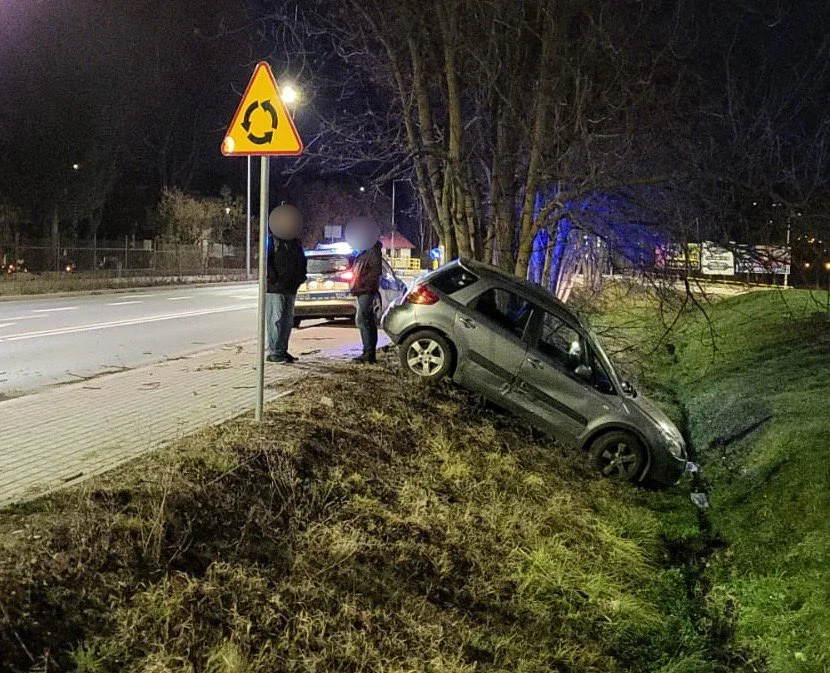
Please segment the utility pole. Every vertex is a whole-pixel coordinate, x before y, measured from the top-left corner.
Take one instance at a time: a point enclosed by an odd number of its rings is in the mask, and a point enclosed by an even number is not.
[[[788,258],[789,262],[785,268],[784,279],[783,283],[784,287],[788,287],[788,280],[790,269],[792,262],[792,258],[790,250],[791,226],[791,214],[788,214],[787,221],[786,246],[785,249],[785,262]]]

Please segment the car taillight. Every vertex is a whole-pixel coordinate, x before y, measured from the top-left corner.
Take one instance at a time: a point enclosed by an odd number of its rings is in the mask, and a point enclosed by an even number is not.
[[[413,288],[405,297],[405,301],[409,303],[421,305],[433,305],[439,301],[439,296],[431,289],[427,286],[421,285]]]
[[[354,275],[353,271],[349,270],[342,273],[338,276],[339,279],[347,281],[351,281],[354,277]]]

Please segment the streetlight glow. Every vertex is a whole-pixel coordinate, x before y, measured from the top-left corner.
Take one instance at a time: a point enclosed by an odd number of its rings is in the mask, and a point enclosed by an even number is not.
[[[80,166],[78,163],[74,163],[72,166],[73,170],[79,170]]]
[[[289,84],[284,86],[281,90],[281,98],[284,103],[288,104],[292,104],[298,101],[300,95],[297,89],[293,85]]]

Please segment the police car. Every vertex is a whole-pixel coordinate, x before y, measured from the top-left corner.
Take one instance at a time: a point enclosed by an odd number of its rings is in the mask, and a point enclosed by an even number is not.
[[[307,280],[299,288],[296,296],[294,326],[298,327],[303,320],[344,318],[353,320],[356,313],[356,301],[350,292],[350,284],[353,279],[353,273],[350,268],[355,252],[348,244],[342,243],[318,245],[316,249],[305,251],[307,262]],[[384,258],[380,289],[380,300],[375,306],[379,318],[387,306],[406,291],[406,284],[398,278]]]

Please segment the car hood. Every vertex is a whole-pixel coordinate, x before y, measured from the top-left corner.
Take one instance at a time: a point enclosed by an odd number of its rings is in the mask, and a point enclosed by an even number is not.
[[[654,402],[642,394],[638,394],[636,398],[626,397],[626,403],[637,407],[642,411],[656,423],[666,425],[670,427],[675,427],[671,420]]]

